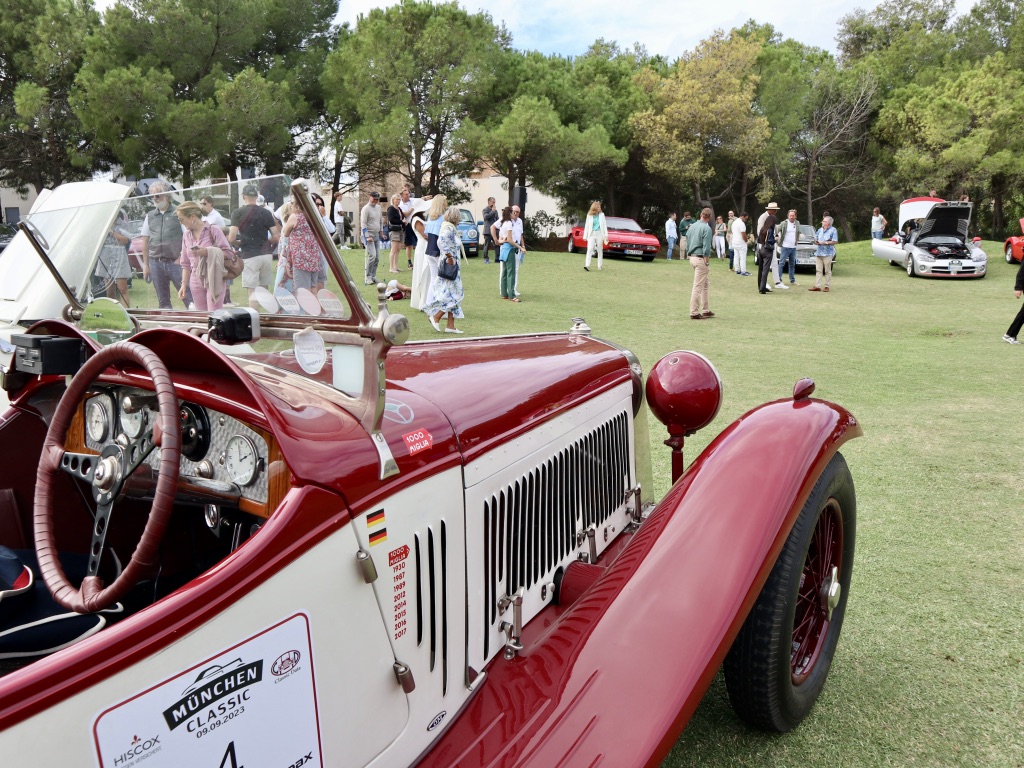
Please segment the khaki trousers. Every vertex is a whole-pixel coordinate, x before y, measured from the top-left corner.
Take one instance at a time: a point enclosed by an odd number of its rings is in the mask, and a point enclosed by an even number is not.
[[[822,278],[824,273],[824,287],[830,287],[832,272],[832,264],[834,256],[815,256],[816,270],[816,276],[815,287],[822,288]]]
[[[704,257],[700,256],[689,256],[690,262],[694,270],[694,278],[689,311],[691,316],[700,314],[709,311],[709,266]]]

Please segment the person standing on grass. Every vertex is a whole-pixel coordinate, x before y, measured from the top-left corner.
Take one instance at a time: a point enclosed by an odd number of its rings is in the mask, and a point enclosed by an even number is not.
[[[517,269],[516,254],[516,245],[513,233],[512,208],[506,207],[502,210],[498,241],[500,249],[499,258],[501,263],[500,286],[500,294],[503,300],[518,302],[521,300],[515,295],[515,285]]]
[[[758,264],[758,289],[760,294],[765,294],[771,291],[769,280],[771,276],[773,262],[775,258],[776,232],[777,221],[774,213],[779,207],[773,202],[768,207],[765,213],[759,220],[759,226],[757,232]],[[775,279],[775,283],[781,284]]]
[[[747,245],[746,223],[748,218],[747,212],[741,212],[739,216],[734,219],[730,227],[731,242],[734,256],[733,259],[736,275],[750,276],[746,269]]]
[[[817,246],[816,257],[816,281],[814,286],[810,287],[808,291],[818,291],[829,292],[832,272],[832,262],[836,253],[835,246],[838,241],[838,233],[834,226],[832,216],[823,216],[821,227],[816,231],[815,242]],[[824,273],[824,286],[822,286],[822,279]]]
[[[777,239],[781,246],[780,270],[784,273],[788,265],[789,280],[791,285],[796,285],[795,275],[796,261],[796,249],[799,231],[799,223],[797,219],[797,213],[796,209],[789,209],[786,219],[779,224]]]
[[[499,216],[499,212],[496,206],[495,198],[489,197],[487,200],[487,205],[482,212],[482,218],[484,226],[484,246],[483,250],[484,264],[490,264],[489,256],[490,250],[493,248],[495,252],[495,261],[498,262],[498,251],[499,247],[496,240],[493,236],[492,231],[493,226],[498,222]]]
[[[888,222],[880,212],[880,207],[874,207],[871,222],[871,235],[872,239],[883,239],[885,230]]]
[[[726,235],[727,231],[725,222],[723,221],[723,217],[718,215],[714,227],[714,235],[713,242],[716,255],[718,259],[723,259],[726,252]]]
[[[582,230],[584,238],[587,242],[587,250],[585,260],[584,270],[589,272],[593,254],[596,250],[597,258],[597,269],[601,271],[603,262],[603,248],[608,246],[608,231],[606,221],[599,201],[594,201],[590,207]]]
[[[730,210],[727,217],[726,222],[725,239],[726,237],[726,253],[727,253],[729,269],[734,270],[734,251],[732,247],[732,239],[731,235],[733,225],[736,219],[734,211]]]
[[[672,253],[678,239],[678,231],[676,223],[677,215],[675,212],[671,212],[665,225],[667,249],[666,250],[666,260],[672,260]]]
[[[678,222],[677,229],[679,239],[680,253],[686,253],[687,251],[686,240],[688,229],[694,222],[689,211],[685,211],[681,220]]]
[[[1024,304],[1020,309],[1003,337],[1004,341],[1010,344],[1019,344],[1017,337],[1024,323]],[[1024,293],[1024,261],[1023,259],[1016,275],[1014,289],[1015,297],[1020,300]]]
[[[712,249],[713,233],[710,224],[712,212],[710,208],[704,208],[700,214],[700,219],[689,226],[686,239],[686,252],[694,271],[694,277],[690,303],[690,318],[696,320],[714,318],[714,314],[709,307],[709,261]]]

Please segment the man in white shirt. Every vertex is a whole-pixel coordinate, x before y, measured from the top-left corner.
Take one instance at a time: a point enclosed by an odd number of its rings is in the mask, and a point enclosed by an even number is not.
[[[795,209],[790,209],[787,218],[778,227],[781,249],[780,270],[784,272],[788,264],[789,279],[790,285],[796,285],[795,275],[796,261],[796,248],[798,240],[799,223],[797,219],[797,213]]]
[[[730,230],[731,242],[734,253],[734,265],[736,274],[744,276],[751,275],[746,270],[747,244],[746,223],[749,217],[746,212],[741,212],[739,216],[734,220]]]
[[[212,198],[208,196],[203,196],[200,201],[200,207],[203,212],[202,220],[208,224],[221,228],[222,231],[226,233],[229,227],[228,223],[214,206]]]
[[[678,239],[678,231],[676,223],[677,213],[671,212],[668,219],[665,224],[666,240],[667,244],[666,255],[666,260],[672,260],[672,253],[675,245]]]

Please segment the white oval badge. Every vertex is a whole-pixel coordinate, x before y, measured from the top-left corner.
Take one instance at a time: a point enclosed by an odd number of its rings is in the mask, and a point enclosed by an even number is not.
[[[280,308],[278,302],[268,289],[263,286],[259,286],[253,290],[253,298],[255,298],[265,312],[271,314],[276,314]]]
[[[275,289],[274,296],[283,311],[292,315],[296,315],[301,312],[301,308],[295,297],[289,292],[283,288],[279,288]]]
[[[301,287],[296,290],[296,296],[298,303],[304,312],[308,315],[315,316],[319,316],[322,312],[321,304],[310,290]]]
[[[296,359],[302,369],[307,373],[312,375],[320,372],[326,363],[327,356],[325,343],[319,333],[312,328],[305,328],[293,336],[293,347]]]
[[[317,296],[322,309],[325,314],[334,317],[346,317],[345,306],[339,298],[332,292],[326,288],[318,291]]]

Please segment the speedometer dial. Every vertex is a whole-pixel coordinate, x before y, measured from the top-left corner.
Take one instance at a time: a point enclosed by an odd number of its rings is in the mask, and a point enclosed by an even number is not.
[[[225,465],[232,481],[241,486],[247,486],[253,483],[257,476],[259,468],[259,459],[256,447],[252,440],[242,435],[235,435],[228,442],[225,454]]]
[[[89,438],[95,443],[99,443],[105,440],[111,431],[113,415],[113,404],[109,396],[101,394],[90,398],[86,405],[86,427]]]
[[[139,437],[142,433],[146,424],[146,412],[143,407],[130,413],[121,405],[119,419],[120,425],[125,434],[132,439]],[[122,397],[122,401],[126,399]]]

